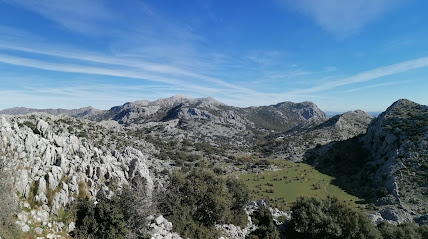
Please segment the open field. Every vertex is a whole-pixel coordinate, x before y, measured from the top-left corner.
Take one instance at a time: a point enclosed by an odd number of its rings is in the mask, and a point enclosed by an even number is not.
[[[264,199],[270,206],[276,207],[282,210],[288,210],[297,197],[301,196],[326,197],[329,195],[333,195],[344,201],[354,208],[359,206],[355,203],[361,200],[360,199],[347,193],[331,183],[334,178],[319,172],[311,166],[303,163],[298,163],[282,160],[276,160],[271,162],[276,165],[280,170],[276,171],[261,171],[257,173],[249,173],[241,174],[240,177],[248,186],[252,194],[252,200]]]

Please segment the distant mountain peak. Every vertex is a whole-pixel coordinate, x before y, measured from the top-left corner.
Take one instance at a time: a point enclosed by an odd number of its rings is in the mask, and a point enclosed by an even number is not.
[[[59,108],[53,109],[54,108],[45,109],[40,109],[21,107],[17,107],[5,109],[0,111],[0,114],[15,115],[23,115],[33,113],[45,113],[53,115],[66,115],[74,117],[81,117],[92,114],[101,111],[90,106],[86,106],[88,107],[84,107],[76,109],[67,109]]]
[[[389,110],[395,108],[400,107],[405,107],[411,105],[418,105],[418,104],[410,100],[406,99],[400,99],[396,101],[385,111],[391,111]]]

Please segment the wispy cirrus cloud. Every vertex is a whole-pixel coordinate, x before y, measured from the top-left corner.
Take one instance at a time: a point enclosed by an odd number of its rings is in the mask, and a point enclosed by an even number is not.
[[[183,69],[172,65],[149,62],[136,58],[131,58],[101,55],[93,52],[80,52],[76,50],[49,50],[44,47],[32,48],[24,47],[11,44],[5,44],[0,41],[0,49],[4,49],[51,56],[76,60],[80,62],[73,64],[68,64],[53,62],[42,61],[29,58],[17,57],[12,55],[0,54],[0,62],[10,64],[24,66],[46,70],[65,72],[91,74],[103,75],[141,79],[149,81],[154,81],[192,88],[209,90],[207,87],[201,87],[192,83],[193,81],[204,82],[223,88],[237,90],[244,92],[252,92],[249,88],[236,85],[217,78],[198,73],[194,71]],[[87,66],[80,61],[84,61],[105,64],[100,67],[93,67]],[[211,91],[216,88],[212,87]]]
[[[252,90],[242,87],[233,85],[214,78],[206,77],[215,83],[222,85],[223,87],[217,89],[214,85],[210,86],[203,86],[203,84],[195,84],[195,82],[191,80],[182,80],[175,77],[164,75],[160,72],[155,74],[139,69],[130,69],[106,67],[91,67],[80,64],[75,64],[55,63],[20,57],[18,57],[6,54],[0,54],[0,63],[4,63],[9,64],[34,68],[45,70],[72,73],[78,73],[109,76],[117,77],[138,79],[146,81],[159,82],[182,87],[188,90],[208,92],[216,92],[220,91],[227,92],[233,91],[248,92],[252,92]]]
[[[157,85],[152,85],[125,87],[116,85],[100,84],[94,84],[89,80],[85,85],[75,86],[62,86],[54,87],[50,86],[38,87],[28,87],[17,89],[0,89],[0,109],[8,108],[18,106],[23,106],[35,108],[77,108],[90,105],[96,108],[103,109],[108,109],[113,106],[120,105],[126,102],[143,99],[154,100],[160,97],[169,97],[174,94],[177,94],[183,90],[176,87]],[[12,105],[10,99],[15,99]]]
[[[396,81],[392,82],[389,82],[374,84],[369,85],[365,86],[358,87],[343,91],[343,93],[349,93],[361,91],[374,88],[385,87],[396,85],[404,85],[410,83],[410,81]]]
[[[338,80],[334,80],[312,87],[304,89],[299,89],[288,92],[288,93],[295,94],[303,93],[304,94],[314,93],[326,91],[343,86],[351,85],[359,83],[366,82],[400,73],[410,71],[415,69],[428,67],[428,57],[423,57],[417,59],[409,60],[386,66],[379,67],[371,70],[359,73],[352,76],[348,77]]]
[[[283,5],[293,8],[310,18],[326,31],[340,37],[346,37],[356,33],[362,29],[366,25],[370,23],[389,11],[406,1],[400,0],[354,0],[350,1],[336,0],[300,0],[296,1],[292,0],[278,0]]]

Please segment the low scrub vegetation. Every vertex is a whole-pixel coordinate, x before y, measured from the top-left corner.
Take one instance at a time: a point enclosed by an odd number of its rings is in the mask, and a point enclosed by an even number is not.
[[[428,238],[428,225],[420,226],[416,224],[403,224],[396,226],[387,223],[381,224],[377,227],[370,222],[365,214],[355,210],[343,203],[337,197],[328,197],[324,199],[304,197],[299,197],[291,208],[292,212],[292,218],[287,227],[287,238],[293,238],[310,239],[314,238],[325,239],[339,239],[343,238],[350,239],[404,239],[419,239]]]
[[[360,239],[367,238],[380,238],[380,234],[367,218],[365,215],[352,209],[343,203],[336,197],[328,197],[324,199],[315,198],[299,197],[291,208],[292,212],[292,217],[288,227],[288,234],[290,238],[300,238],[304,239],[308,238],[350,238]]]
[[[170,183],[160,205],[160,210],[173,224],[174,230],[183,237],[194,238],[218,238],[220,233],[213,227],[217,224],[232,224],[244,227],[247,223],[247,215],[244,209],[249,200],[249,193],[245,185],[241,183],[238,179],[217,175],[213,172],[201,169],[195,170],[195,169],[186,173],[175,171],[170,177]]]
[[[87,197],[79,198],[75,204],[74,209],[76,221],[76,228],[72,233],[73,237],[82,239],[93,238],[117,239],[124,238],[146,238],[146,217],[154,213],[154,205],[148,202],[148,198],[145,191],[143,182],[137,181],[130,186],[123,188],[120,193],[116,192],[113,196],[108,197],[104,191],[100,190],[96,197],[97,203]]]

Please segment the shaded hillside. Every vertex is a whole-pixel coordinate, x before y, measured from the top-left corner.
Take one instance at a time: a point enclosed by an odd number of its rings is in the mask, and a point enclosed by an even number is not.
[[[345,189],[372,202],[377,206],[381,216],[385,219],[400,222],[405,222],[428,214],[428,199],[428,107],[408,100],[398,100],[369,124],[366,134],[358,137],[341,142],[332,143],[309,151],[305,154],[307,162],[314,164],[319,170],[337,178],[336,183]]]
[[[271,154],[281,156],[293,161],[299,161],[303,160],[303,155],[307,150],[336,141],[343,141],[365,133],[368,125],[372,121],[373,117],[360,110],[350,111],[340,115],[337,115],[327,120],[309,127],[296,127],[288,131],[281,134],[275,134],[268,137],[266,141],[261,147],[261,151],[268,155]]]
[[[275,105],[244,108],[242,110],[246,117],[254,123],[256,127],[270,130],[281,131],[285,131],[293,128],[297,126],[305,126],[318,124],[328,119],[327,115],[311,102],[306,101],[301,103],[285,102],[279,103]]]
[[[409,211],[409,213],[424,214],[428,214],[428,106],[418,104],[408,100],[399,100],[393,104],[383,113],[376,118],[369,126],[367,133],[361,140],[367,150],[368,149],[373,160],[370,164],[375,165],[377,169],[373,177],[376,182],[383,185],[391,195],[399,200],[399,204]]]

